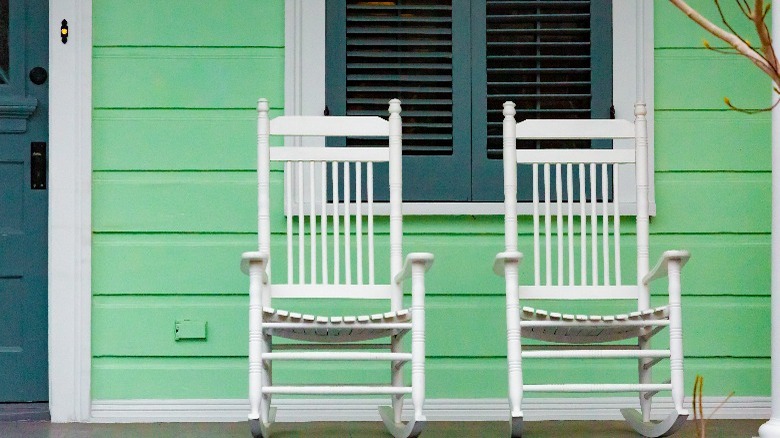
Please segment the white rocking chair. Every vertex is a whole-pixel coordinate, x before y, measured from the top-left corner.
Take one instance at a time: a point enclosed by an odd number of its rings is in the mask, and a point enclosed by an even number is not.
[[[504,105],[503,150],[505,197],[505,251],[495,257],[494,272],[505,277],[511,437],[521,437],[523,429],[522,392],[638,392],[641,411],[623,408],[622,414],[636,431],[646,437],[670,436],[683,425],[689,413],[683,407],[683,366],[681,312],[680,270],[690,257],[688,251],[666,251],[652,271],[648,269],[648,245],[649,237],[646,111],[644,104],[635,105],[635,122],[620,120],[531,120],[515,123],[515,104],[507,101]],[[522,361],[533,358],[583,358],[596,359],[635,358],[639,360],[639,383],[576,383],[524,384]],[[626,284],[621,280],[619,174],[633,171],[636,176],[636,280]],[[520,281],[518,271],[523,255],[518,251],[517,164],[532,166],[533,251],[534,278],[532,286]],[[616,315],[565,314],[520,306],[520,300],[632,300],[636,310]],[[636,147],[629,149],[516,149],[516,139],[633,139]],[[675,410],[658,423],[650,420],[651,398],[660,391],[670,391]],[[668,277],[668,306],[650,307],[649,283],[661,277]],[[653,383],[650,368],[664,359],[670,359],[671,378],[663,383]],[[668,325],[670,349],[650,349],[650,339]],[[536,339],[540,344],[521,348],[521,338]],[[635,339],[635,344],[603,343]]]
[[[424,292],[424,275],[434,260],[430,253],[413,253],[402,259],[401,166],[401,101],[391,100],[389,121],[376,117],[302,117],[284,116],[269,120],[267,100],[258,101],[258,233],[259,251],[243,253],[241,267],[250,279],[249,393],[250,407],[249,420],[253,436],[267,438],[276,413],[270,401],[273,394],[358,395],[382,394],[391,396],[391,407],[380,407],[380,414],[389,432],[398,438],[419,436],[425,421],[423,410],[425,377]],[[271,362],[293,361],[389,361],[390,383],[375,385],[274,385],[271,373]],[[389,280],[384,285],[375,281],[375,254],[373,176],[375,163],[389,163],[389,246]],[[383,312],[360,315],[320,316],[272,308],[277,298],[332,299],[336,306],[339,300],[388,300]],[[269,135],[336,137],[382,137],[388,139],[389,147],[351,148],[327,147],[269,147]],[[282,162],[284,176],[286,219],[281,208],[270,208],[271,162]],[[272,244],[272,223],[283,229],[286,221],[287,272],[284,280],[271,274],[272,260],[282,260],[271,247],[284,245],[282,238]],[[405,425],[400,421],[404,394],[411,394],[415,417]],[[404,308],[402,286],[405,279],[411,279],[411,308]],[[404,385],[403,366],[412,362],[412,385]],[[412,331],[411,353],[403,352],[402,337]],[[274,337],[291,339],[297,342],[271,345]],[[361,342],[386,337],[386,343]],[[272,222],[271,210],[281,218]]]

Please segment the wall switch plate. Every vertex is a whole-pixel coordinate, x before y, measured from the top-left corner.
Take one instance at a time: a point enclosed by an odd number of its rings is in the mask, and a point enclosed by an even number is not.
[[[207,321],[191,320],[184,319],[186,320],[177,320],[175,323],[175,341],[186,340],[206,340],[207,336]]]

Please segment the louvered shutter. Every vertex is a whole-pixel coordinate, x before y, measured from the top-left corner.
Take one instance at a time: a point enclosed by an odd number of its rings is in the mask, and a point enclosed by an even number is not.
[[[599,29],[591,29],[591,1],[584,0],[554,1],[535,0],[527,1],[486,0],[486,34],[488,125],[488,156],[500,157],[502,146],[502,103],[508,100],[516,103],[517,120],[548,118],[565,118],[586,119],[594,117],[592,103],[602,104],[602,112],[608,110],[609,102],[593,101],[591,40],[592,30],[603,32],[609,29],[598,25]],[[579,142],[576,147],[589,147],[588,143]],[[529,148],[534,145],[521,145]]]
[[[451,154],[452,148],[452,4],[420,0],[408,0],[392,6],[387,2],[371,2],[348,0],[346,7],[347,32],[346,45],[347,54],[346,115],[373,115],[386,113],[388,100],[399,97],[403,104],[404,132],[404,150],[406,154]]]
[[[478,21],[485,22],[484,40],[476,43],[485,48],[484,60],[475,62],[475,78],[484,70],[484,83],[473,81],[475,98],[473,160],[474,200],[500,200],[501,188],[500,184],[502,147],[502,106],[505,101],[515,101],[518,120],[545,118],[610,118],[612,90],[612,46],[611,0],[486,0],[484,14]],[[609,147],[611,143],[603,141],[557,141],[536,142],[526,141],[517,143],[520,148],[564,147],[571,148]],[[530,192],[527,187],[529,179],[524,175],[519,175],[520,197],[530,199]],[[479,108],[479,101],[487,102],[485,108]]]
[[[402,103],[404,166],[404,198],[412,200],[434,200],[467,201],[470,194],[470,173],[462,171],[469,168],[470,154],[470,113],[463,108],[468,108],[470,83],[468,77],[469,66],[467,53],[453,54],[455,46],[468,46],[468,34],[454,35],[453,26],[460,22],[460,28],[468,28],[468,0],[451,1],[422,0],[367,1],[362,0],[328,0],[328,63],[327,80],[328,104],[331,115],[387,115],[387,102],[398,97]],[[349,139],[346,146],[369,146],[380,143],[370,139]],[[453,130],[453,123],[467,126],[466,130]],[[459,93],[453,93],[453,84],[461,84]],[[454,115],[454,108],[460,100],[460,112]],[[452,175],[461,173],[459,180]]]

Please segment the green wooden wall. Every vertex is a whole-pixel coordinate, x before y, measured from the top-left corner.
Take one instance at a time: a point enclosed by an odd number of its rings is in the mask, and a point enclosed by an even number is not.
[[[94,40],[93,81],[93,252],[92,395],[95,400],[116,399],[245,398],[247,382],[247,280],[238,269],[240,252],[253,249],[256,240],[255,99],[265,95],[278,115],[283,110],[284,0],[213,2],[202,0],[93,0]],[[769,396],[769,287],[770,163],[768,114],[750,116],[723,109],[722,96],[748,108],[769,104],[769,82],[741,58],[718,55],[701,48],[702,32],[664,1],[656,4],[656,215],[651,224],[652,258],[669,248],[689,248],[694,256],[683,272],[686,386],[691,387],[696,372],[705,375],[705,393]],[[430,398],[505,397],[506,381],[503,281],[491,273],[492,258],[503,246],[501,217],[407,217],[404,251],[432,251],[437,259],[428,277],[427,391]],[[598,369],[591,361],[529,365],[529,378],[543,374],[578,380],[599,369],[602,376],[632,376],[631,366],[615,360]],[[357,373],[366,382],[385,378],[385,366],[366,365],[347,367],[332,362],[316,369],[316,373],[338,383]],[[208,321],[207,341],[174,341],[174,321],[185,319]],[[315,374],[310,368],[295,364],[274,370],[276,380]],[[690,2],[707,10],[708,0]],[[624,278],[630,278],[632,266],[624,266]]]

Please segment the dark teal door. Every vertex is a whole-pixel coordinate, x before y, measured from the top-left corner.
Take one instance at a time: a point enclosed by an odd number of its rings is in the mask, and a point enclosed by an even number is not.
[[[48,0],[0,0],[0,403],[48,401],[47,318],[47,197],[46,164],[48,136],[48,64]]]

